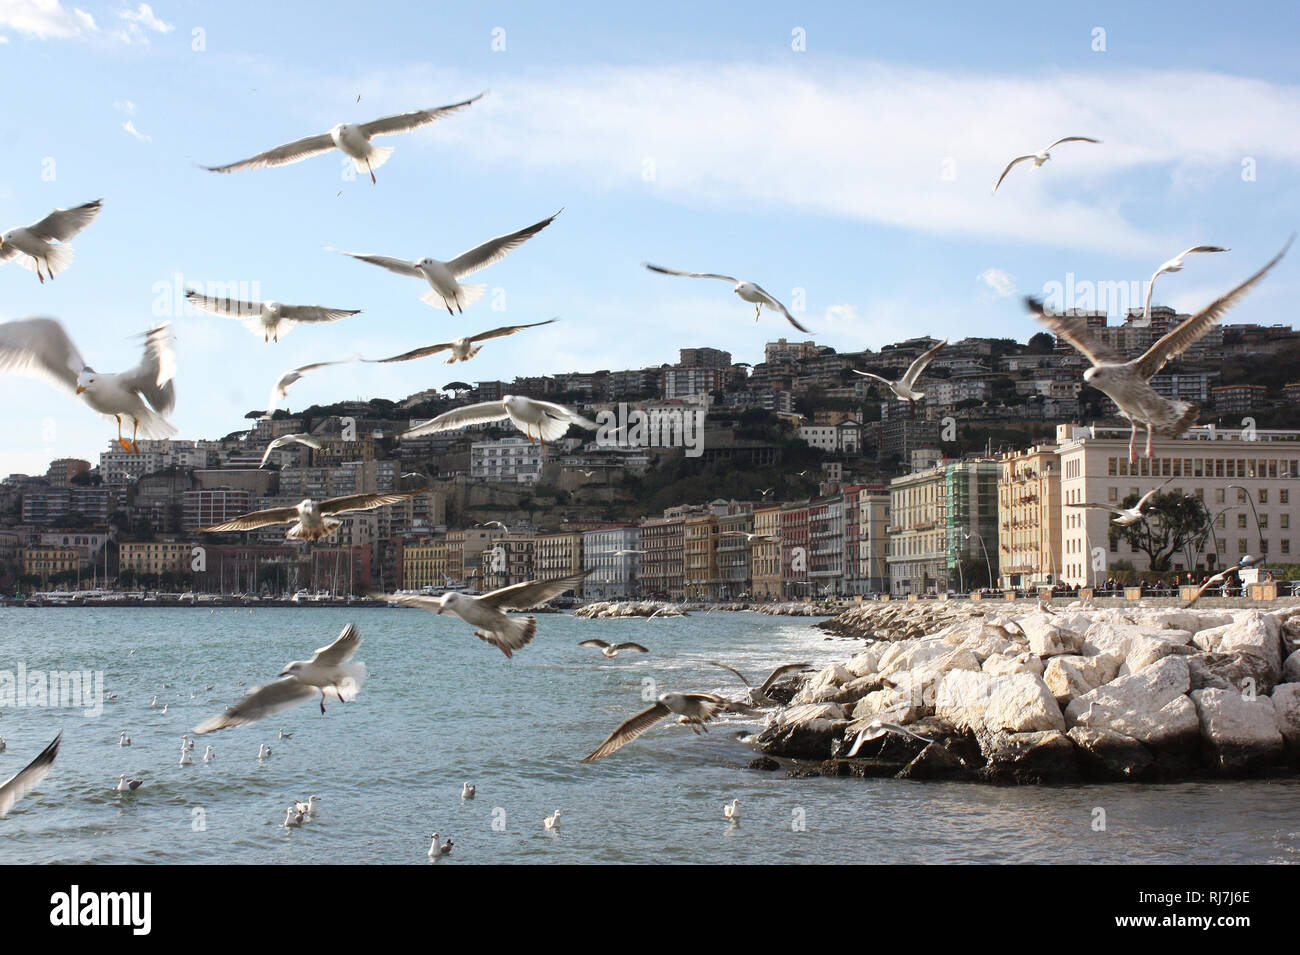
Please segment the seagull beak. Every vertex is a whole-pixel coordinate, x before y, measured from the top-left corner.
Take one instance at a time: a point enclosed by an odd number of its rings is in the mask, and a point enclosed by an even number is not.
[[[289,671],[287,670],[283,670],[277,675],[280,676],[284,676],[289,675]]]
[[[79,395],[85,392],[86,388],[84,386],[78,385],[76,388],[76,394]]]

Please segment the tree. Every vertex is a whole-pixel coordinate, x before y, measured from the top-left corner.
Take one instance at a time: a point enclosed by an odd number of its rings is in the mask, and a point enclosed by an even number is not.
[[[1172,558],[1181,551],[1186,559],[1186,566],[1191,569],[1195,545],[1209,522],[1209,511],[1199,498],[1177,492],[1155,494],[1144,511],[1146,518],[1124,528],[1111,524],[1110,535],[1112,550],[1117,540],[1124,540],[1149,557],[1151,571],[1163,572],[1171,569]],[[1128,508],[1137,505],[1140,496],[1134,492],[1124,499],[1122,506]]]
[[[1031,337],[1028,341],[1026,349],[1026,354],[1039,355],[1044,355],[1053,353],[1055,346],[1055,340],[1054,336],[1046,332],[1039,332]]]

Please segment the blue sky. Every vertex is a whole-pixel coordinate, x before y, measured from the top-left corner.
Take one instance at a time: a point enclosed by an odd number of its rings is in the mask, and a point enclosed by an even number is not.
[[[308,376],[290,392],[289,408],[350,397],[399,397],[447,382],[670,363],[681,345],[725,347],[737,360],[760,361],[763,343],[794,331],[769,312],[759,324],[724,284],[651,275],[642,261],[749,277],[792,305],[819,342],[847,352],[921,334],[1030,336],[1035,330],[1018,299],[1054,283],[1144,282],[1158,264],[1196,242],[1232,246],[1161,279],[1154,300],[1186,310],[1207,302],[1267,261],[1300,222],[1300,67],[1294,6],[1280,2],[1201,11],[1186,5],[977,5],[786,4],[714,5],[368,4],[323,14],[315,3],[223,4],[0,0],[0,59],[9,88],[0,130],[0,229],[30,223],[53,209],[104,197],[100,219],[74,240],[75,264],[47,286],[12,263],[0,267],[0,321],[41,313],[62,319],[92,366],[116,371],[137,361],[135,334],[162,316],[174,322],[180,367],[175,423],[183,437],[214,437],[240,428],[283,370],[308,361],[360,354],[375,358],[470,331],[560,316],[561,323],[492,343],[466,367],[434,359],[392,367],[349,365]],[[337,152],[278,168],[220,176],[200,171],[347,122],[456,101],[486,89],[473,108],[414,133],[381,140],[397,149],[378,179],[345,181]],[[114,429],[45,382],[0,378],[0,398],[11,412],[0,472],[41,472],[52,456],[97,457]],[[487,283],[490,296],[454,319],[421,303],[419,283],[325,251],[323,246],[406,257],[449,257],[485,239],[537,221],[564,206],[552,227],[470,281]],[[333,325],[298,328],[274,346],[218,316],[169,312],[176,288],[213,281],[255,283],[263,297],[365,310]],[[1294,254],[1229,320],[1294,323],[1300,263]],[[1005,162],[1064,135],[1090,135],[1105,143],[1063,145],[1043,169],[1016,168],[994,197],[989,190]],[[503,289],[505,311],[492,310],[494,289]],[[506,50],[491,48],[500,27]]]

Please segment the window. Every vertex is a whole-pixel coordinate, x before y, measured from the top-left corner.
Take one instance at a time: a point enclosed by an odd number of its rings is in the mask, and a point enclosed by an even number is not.
[[[1247,493],[1245,489],[1241,488],[1236,488],[1237,494],[1237,503],[1246,503],[1247,499]]]
[[[1281,540],[1280,551],[1284,554],[1290,554],[1290,539],[1285,538]]]
[[[1289,513],[1282,513],[1280,516],[1280,527],[1284,529],[1289,528],[1289,520],[1290,516]]]
[[[1108,487],[1108,501],[1113,502],[1118,502],[1118,488],[1114,486]]]
[[[1279,492],[1279,503],[1284,504],[1284,505],[1289,503],[1289,489],[1281,489]]]
[[[1269,515],[1266,513],[1259,515],[1259,528],[1268,528]]]
[[[1221,504],[1225,502],[1225,490],[1222,488],[1215,488],[1215,502]]]
[[[1264,488],[1260,488],[1258,491],[1258,503],[1263,504],[1268,504],[1268,491]]]
[[[1237,515],[1237,526],[1239,529],[1243,529],[1247,527],[1246,519],[1246,515],[1243,513]]]

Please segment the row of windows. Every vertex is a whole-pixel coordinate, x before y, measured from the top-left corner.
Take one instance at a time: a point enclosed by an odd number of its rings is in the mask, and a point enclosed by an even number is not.
[[[1289,478],[1300,477],[1300,461],[1293,459],[1261,458],[1220,458],[1140,457],[1136,463],[1131,463],[1128,457],[1109,457],[1107,464],[1108,476],[1251,478]]]

